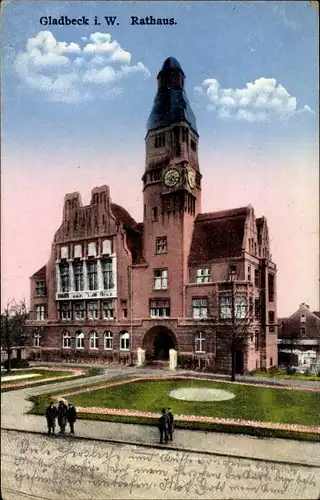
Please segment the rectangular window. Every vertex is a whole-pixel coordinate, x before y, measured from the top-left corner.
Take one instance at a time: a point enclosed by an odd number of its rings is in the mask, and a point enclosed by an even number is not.
[[[274,311],[269,311],[268,315],[269,323],[273,324],[275,320],[275,315]]]
[[[36,319],[37,321],[41,321],[45,320],[45,305],[37,305],[36,308]]]
[[[260,346],[260,340],[259,335],[260,335],[258,330],[256,331],[255,332],[255,350],[259,350]]]
[[[33,346],[36,347],[41,347],[41,335],[39,334],[35,334],[33,338]]]
[[[61,288],[61,292],[69,292],[70,283],[69,278],[69,264],[67,263],[62,263],[64,264],[60,264],[60,276]]]
[[[232,299],[231,295],[223,294],[221,294],[219,298],[219,311],[220,319],[231,319],[232,317]]]
[[[103,319],[107,320],[111,320],[114,319],[115,315],[114,302],[114,300],[107,300],[103,302]]]
[[[306,322],[306,318],[305,314],[301,314],[300,321],[301,323],[305,323]]]
[[[74,310],[74,319],[77,320],[83,320],[85,317],[85,303],[83,302],[75,302],[73,306]]]
[[[246,310],[247,306],[246,301],[246,296],[236,296],[235,299],[235,318],[238,319],[244,319],[246,316]]]
[[[300,330],[300,332],[301,336],[305,336],[306,332],[306,328],[305,327],[301,327]]]
[[[258,269],[255,269],[254,276],[255,274],[255,287],[258,288],[260,287],[260,273]]]
[[[198,268],[196,271],[196,282],[199,283],[206,283],[210,282],[210,269],[206,267],[207,268]]]
[[[95,262],[88,262],[87,264],[88,284],[89,290],[96,290],[98,289],[97,270],[97,263]]]
[[[90,320],[94,320],[98,319],[98,302],[96,301],[92,302],[88,302],[87,307],[87,318]]]
[[[71,320],[71,312],[70,303],[68,302],[60,302],[59,305],[59,314],[60,320]]]
[[[274,275],[269,273],[268,276],[268,298],[269,302],[274,302]]]
[[[204,319],[208,317],[208,299],[206,298],[196,298],[192,300],[192,302],[193,318],[197,319],[202,318]]]
[[[45,282],[44,280],[37,280],[36,283],[36,295],[39,296],[44,296],[46,295],[46,291]]]
[[[167,237],[157,237],[156,240],[156,254],[162,254],[167,253]]]
[[[107,259],[109,260],[103,260],[102,263],[103,284],[103,289],[105,290],[109,290],[114,288],[113,275],[112,263],[112,259]]]
[[[192,138],[190,144],[192,150],[195,151],[196,151],[197,148],[196,143]]]
[[[168,299],[159,299],[155,300],[151,299],[150,302],[150,317],[154,318],[161,317],[170,317],[170,300]]]
[[[74,263],[74,275],[75,291],[80,291],[84,290],[84,282],[83,267],[83,263],[81,262],[76,262],[78,263]]]
[[[205,337],[203,333],[202,332],[198,332],[200,333],[196,334],[195,341],[195,352],[202,353],[200,352],[205,352]]]
[[[167,269],[157,269],[159,270],[154,270],[154,289],[157,290],[162,290],[167,289],[167,283],[168,273]]]
[[[156,207],[152,207],[152,220],[154,221],[158,221],[158,208]],[[165,253],[163,252],[156,252],[159,253]]]
[[[247,279],[250,283],[251,281],[251,266],[248,266],[247,275]]]

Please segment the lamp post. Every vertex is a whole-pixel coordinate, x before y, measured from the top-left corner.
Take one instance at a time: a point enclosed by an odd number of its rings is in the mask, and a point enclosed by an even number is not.
[[[232,325],[231,348],[231,365],[232,363],[231,370],[231,381],[235,381],[236,350],[235,339],[236,316],[235,311],[235,288],[236,270],[235,266],[231,265],[229,271],[229,280],[231,283],[231,313]]]

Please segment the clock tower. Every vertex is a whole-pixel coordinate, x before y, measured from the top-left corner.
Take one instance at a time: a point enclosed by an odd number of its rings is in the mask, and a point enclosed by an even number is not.
[[[170,274],[177,284],[177,292],[180,298],[171,296],[172,308],[172,316],[184,316],[184,305],[181,299],[181,291],[187,279],[187,262],[193,229],[194,218],[201,210],[201,175],[199,170],[198,151],[198,135],[195,118],[184,89],[185,75],[178,61],[170,56],[164,63],[157,77],[158,87],[153,106],[147,124],[147,134],[145,139],[146,151],[145,171],[143,176],[144,220],[144,257],[151,267],[166,267],[170,283]],[[166,252],[157,255],[157,241],[160,237],[166,239]],[[167,289],[174,292],[173,282]]]

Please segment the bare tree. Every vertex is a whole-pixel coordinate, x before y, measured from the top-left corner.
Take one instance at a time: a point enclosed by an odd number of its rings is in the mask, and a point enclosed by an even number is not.
[[[17,302],[13,299],[8,301],[6,307],[1,315],[1,347],[4,347],[7,353],[7,371],[11,372],[11,366],[12,348],[15,346],[20,346],[25,337],[27,312],[25,300],[21,300]]]
[[[230,272],[229,279],[221,283],[223,287],[223,292],[213,293],[208,305],[208,325],[207,330],[211,330],[212,334],[215,338],[216,346],[220,348],[223,352],[229,353],[231,364],[231,371],[230,375],[231,381],[236,381],[237,355],[238,350],[244,352],[248,350],[252,344],[253,340],[259,345],[259,333],[255,333],[255,321],[260,318],[261,311],[260,300],[253,306],[253,296],[250,297],[248,302],[246,292],[239,291],[236,280],[236,275],[235,271]]]

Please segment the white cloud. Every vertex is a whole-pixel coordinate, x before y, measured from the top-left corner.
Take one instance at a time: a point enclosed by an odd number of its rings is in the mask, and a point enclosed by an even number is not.
[[[262,77],[252,82],[248,82],[243,89],[222,88],[217,79],[208,79],[204,80],[201,86],[194,87],[194,93],[200,97],[205,97],[209,103],[205,108],[210,111],[216,110],[219,117],[226,119],[231,119],[252,122],[264,122],[270,120],[274,115],[280,119],[286,119],[295,115],[307,112],[315,114],[314,112],[307,104],[302,108],[298,108],[296,97],[290,95],[288,91],[280,84],[277,84],[276,79]]]
[[[134,74],[139,74],[144,77],[149,77],[150,73],[141,61],[131,66],[131,53],[124,50],[117,41],[111,41],[111,35],[106,33],[92,33],[89,38],[83,36],[81,45],[73,42],[69,43],[56,40],[50,31],[40,31],[35,37],[28,40],[25,52],[21,52],[16,56],[14,64],[16,72],[23,81],[31,88],[39,91],[51,101],[72,103],[82,101],[92,100],[100,95],[110,98],[121,94],[122,90],[119,86],[120,81]]]

